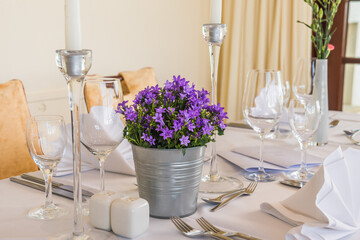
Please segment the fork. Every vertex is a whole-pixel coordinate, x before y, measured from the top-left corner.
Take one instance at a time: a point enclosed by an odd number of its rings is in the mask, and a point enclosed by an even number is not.
[[[253,182],[251,182],[244,190],[244,191],[237,193],[233,195],[210,210],[212,212],[217,210],[224,206],[234,199],[242,195],[248,195],[254,192],[255,189],[257,185],[257,181]]]
[[[227,192],[219,196],[214,198],[210,198],[202,197],[201,199],[206,202],[210,204],[220,204],[223,198],[228,197],[236,193],[238,193],[244,191],[244,190],[243,186],[242,188],[239,188],[232,191]]]
[[[243,239],[252,240],[259,240],[261,239],[250,236],[246,234],[235,232],[226,232],[222,230],[221,230],[210,223],[202,217],[198,219],[196,219],[196,220],[199,225],[206,231],[211,231],[215,233],[218,233],[224,236],[231,237],[239,237]]]
[[[205,231],[203,230],[195,229],[186,223],[180,218],[176,216],[172,217],[170,219],[173,223],[185,236],[193,238],[195,237],[204,236],[219,239],[227,240],[231,240],[232,239],[219,233],[215,233],[211,231]]]

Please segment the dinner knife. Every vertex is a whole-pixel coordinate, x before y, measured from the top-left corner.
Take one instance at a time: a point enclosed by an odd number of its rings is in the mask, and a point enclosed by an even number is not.
[[[36,177],[28,174],[21,174],[21,178],[40,184],[44,186],[45,182],[43,178]],[[52,181],[52,185],[54,189],[56,188],[60,189],[73,193],[73,186],[69,185],[66,185],[58,182]],[[91,197],[94,193],[91,192],[86,190],[82,189],[82,195],[85,197]]]
[[[301,188],[307,183],[304,181],[293,180],[287,179],[283,179],[285,180],[281,180],[280,183],[286,185],[293,187],[300,188]]]
[[[24,185],[41,191],[45,192],[45,186],[41,185],[40,184],[16,177],[10,177],[10,181]],[[64,197],[73,200],[73,193],[72,193],[68,191],[57,188],[52,188],[52,193],[56,195]],[[84,202],[87,200],[84,198],[82,198],[82,201]]]

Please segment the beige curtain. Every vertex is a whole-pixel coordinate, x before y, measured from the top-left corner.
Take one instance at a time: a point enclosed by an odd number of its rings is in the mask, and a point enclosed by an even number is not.
[[[246,75],[249,70],[254,69],[276,69],[281,70],[283,79],[288,80],[291,84],[296,71],[296,65],[299,58],[311,58],[311,49],[310,30],[296,21],[299,20],[309,23],[311,22],[311,8],[302,0],[223,0],[223,22],[228,25],[228,34],[222,46],[219,67],[219,82],[218,86],[219,100],[221,104],[228,112],[229,122],[240,120],[242,117],[241,111],[242,97]]]

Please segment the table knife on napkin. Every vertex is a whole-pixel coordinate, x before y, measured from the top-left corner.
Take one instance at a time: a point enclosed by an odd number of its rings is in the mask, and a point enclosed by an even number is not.
[[[45,192],[45,186],[44,186],[40,184],[16,177],[10,177],[10,181],[24,185],[41,191]],[[57,188],[52,188],[52,193],[56,195],[71,199],[73,200],[73,193],[68,191]],[[87,200],[84,197],[82,200],[83,202]]]
[[[44,186],[45,182],[44,179],[27,174],[21,174],[21,178],[37,183],[43,186]],[[73,186],[69,185],[66,185],[58,182],[52,181],[52,184],[53,188],[57,188],[60,189],[73,193]],[[94,193],[91,192],[86,190],[82,189],[82,195],[85,197],[91,197]]]

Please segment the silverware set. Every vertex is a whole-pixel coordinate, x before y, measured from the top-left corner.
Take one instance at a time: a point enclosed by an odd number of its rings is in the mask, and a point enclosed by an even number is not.
[[[42,191],[45,191],[45,183],[44,179],[33,176],[29,174],[23,174],[19,177],[10,177],[10,181],[26,186]],[[52,193],[59,196],[71,199],[75,199],[73,197],[73,186],[69,185],[66,185],[58,182],[52,181]],[[82,201],[86,201],[85,197],[91,197],[94,193],[91,192],[86,190],[82,190],[83,198]]]
[[[243,239],[252,240],[261,240],[258,238],[256,238],[243,233],[234,232],[230,232],[224,231],[216,227],[202,217],[198,219],[196,219],[197,223],[201,226],[202,230],[193,228],[188,224],[185,222],[180,218],[176,216],[170,218],[170,219],[173,223],[185,236],[193,238],[196,237],[202,237],[200,236],[208,237],[216,239],[222,239],[229,240],[233,239],[229,237],[239,237]]]
[[[249,195],[252,193],[253,193],[257,186],[257,181],[253,182],[251,182],[246,188],[242,188],[223,194],[215,198],[202,198],[202,200],[208,203],[213,204],[217,204],[217,206],[216,206],[209,211],[216,211],[226,205],[231,201],[243,195]],[[228,198],[226,200],[222,201],[224,198]]]

